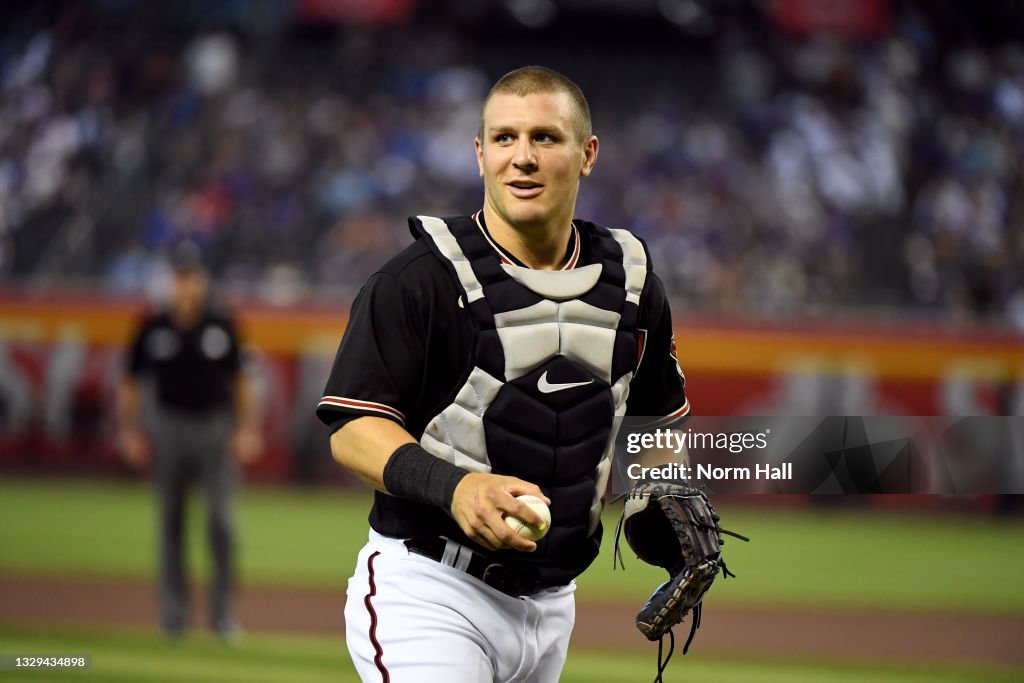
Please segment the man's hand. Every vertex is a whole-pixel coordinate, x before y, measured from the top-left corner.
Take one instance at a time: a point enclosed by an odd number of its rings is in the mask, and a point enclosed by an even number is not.
[[[148,443],[141,429],[134,427],[128,427],[121,431],[118,443],[122,458],[127,464],[136,469],[141,470],[149,464],[151,457]]]
[[[252,464],[262,455],[263,447],[263,439],[258,427],[240,426],[233,433],[231,441],[231,453],[236,461],[244,465]]]
[[[519,535],[504,522],[504,515],[513,515],[534,526],[540,525],[544,521],[534,510],[515,499],[520,495],[535,495],[550,505],[550,501],[536,485],[514,477],[483,473],[470,473],[461,480],[455,490],[451,507],[452,516],[466,535],[472,540],[489,549],[494,550],[509,548],[525,552],[533,552],[537,547],[536,543]]]

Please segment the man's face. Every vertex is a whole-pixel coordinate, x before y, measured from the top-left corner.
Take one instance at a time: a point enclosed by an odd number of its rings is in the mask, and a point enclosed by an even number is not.
[[[198,269],[176,271],[173,278],[172,305],[177,309],[184,312],[193,312],[201,307],[205,299],[208,289],[208,278],[204,270]]]
[[[589,175],[597,157],[598,142],[594,135],[582,142],[578,140],[572,100],[565,92],[526,95],[496,94],[487,102],[483,114],[483,138],[477,138],[475,144],[480,173],[485,182],[485,201],[502,220],[513,228],[554,228],[569,224],[573,214],[580,178]]]

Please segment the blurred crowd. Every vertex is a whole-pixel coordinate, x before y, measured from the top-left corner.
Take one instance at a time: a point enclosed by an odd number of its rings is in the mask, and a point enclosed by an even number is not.
[[[467,213],[477,209],[483,196],[472,147],[481,100],[500,71],[481,58],[481,35],[434,28],[409,41],[407,29],[342,29],[328,37],[285,33],[264,39],[221,30],[106,30],[71,12],[50,25],[0,35],[0,283],[43,286],[98,285],[112,292],[138,292],[160,280],[168,245],[186,236],[199,242],[227,293],[284,305],[318,296],[349,296],[386,257],[408,242],[406,215]],[[885,35],[867,40],[790,37],[745,20],[722,26],[713,40],[675,52],[672,44],[656,46],[665,68],[646,68],[635,51],[607,51],[600,64],[567,48],[552,65],[578,79],[590,98],[601,146],[597,172],[584,182],[578,215],[636,231],[650,242],[658,271],[685,308],[769,316],[879,310],[956,319],[986,319],[1024,326],[1024,41],[971,42],[950,38],[922,12],[896,12]]]

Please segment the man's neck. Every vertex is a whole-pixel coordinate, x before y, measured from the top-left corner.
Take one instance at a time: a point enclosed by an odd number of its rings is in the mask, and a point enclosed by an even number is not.
[[[196,326],[199,322],[202,316],[202,307],[189,305],[172,305],[169,312],[172,319],[177,327],[181,329],[190,329]]]
[[[552,224],[532,226],[512,226],[506,222],[485,202],[483,215],[487,230],[495,242],[525,265],[535,270],[559,270],[565,261],[572,228],[571,215]]]

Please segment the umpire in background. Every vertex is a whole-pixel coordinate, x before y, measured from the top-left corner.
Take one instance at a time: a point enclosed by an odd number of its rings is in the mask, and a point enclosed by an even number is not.
[[[206,500],[208,533],[214,568],[210,592],[210,628],[221,637],[232,638],[239,634],[232,607],[234,529],[230,501],[237,479],[237,463],[249,463],[259,455],[262,445],[251,385],[243,373],[240,345],[232,316],[211,306],[209,298],[209,278],[198,246],[186,241],[173,248],[170,261],[173,272],[172,292],[166,309],[145,314],[130,345],[126,361],[126,373],[119,390],[120,445],[124,459],[139,470],[152,463],[159,510],[160,544],[159,598],[162,630],[170,637],[180,636],[186,624],[189,599],[183,550],[183,534],[187,490],[194,482],[200,483]],[[152,379],[155,401],[155,414],[148,441],[143,427],[140,379]]]

